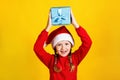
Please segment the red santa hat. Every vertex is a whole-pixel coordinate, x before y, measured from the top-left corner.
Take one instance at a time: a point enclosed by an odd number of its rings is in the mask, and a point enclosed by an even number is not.
[[[56,45],[59,41],[66,40],[70,42],[71,42],[72,46],[74,45],[74,40],[70,32],[67,30],[65,26],[63,26],[59,28],[50,33],[50,35],[49,35],[47,40],[46,43],[46,44],[50,44],[51,43],[53,48],[55,48]]]

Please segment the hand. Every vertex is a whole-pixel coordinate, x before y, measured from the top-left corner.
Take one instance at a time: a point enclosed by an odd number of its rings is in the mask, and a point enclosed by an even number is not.
[[[51,13],[49,12],[47,25],[46,26],[46,31],[48,32],[50,29],[52,25],[51,20]]]
[[[72,9],[71,11],[71,22],[74,27],[77,28],[79,27],[79,25],[76,21],[74,16],[72,12]]]

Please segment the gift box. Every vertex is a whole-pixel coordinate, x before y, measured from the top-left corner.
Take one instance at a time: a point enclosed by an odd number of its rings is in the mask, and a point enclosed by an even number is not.
[[[51,10],[51,17],[52,25],[66,25],[71,23],[70,12],[70,7],[52,7]]]

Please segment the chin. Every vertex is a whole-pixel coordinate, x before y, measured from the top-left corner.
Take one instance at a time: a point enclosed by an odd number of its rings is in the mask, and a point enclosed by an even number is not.
[[[63,55],[60,56],[65,57],[68,55],[63,56]]]
[[[59,56],[65,57],[69,55],[67,54],[65,55],[61,55]]]

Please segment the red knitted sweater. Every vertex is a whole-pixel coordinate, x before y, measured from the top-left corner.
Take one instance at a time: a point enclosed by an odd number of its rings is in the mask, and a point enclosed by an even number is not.
[[[48,36],[48,32],[44,30],[41,33],[38,37],[34,46],[34,50],[36,54],[43,63],[49,68],[50,76],[50,80],[77,80],[77,67],[79,64],[81,62],[88,52],[91,46],[92,42],[89,36],[85,30],[81,27],[80,27],[76,29],[76,31],[78,34],[78,35],[81,39],[82,43],[78,49],[74,52],[72,54],[72,61],[75,66],[75,70],[72,72],[70,72],[70,68],[69,63],[70,63],[67,55],[67,57],[58,57],[57,66],[63,69],[62,70],[61,72],[55,72],[53,68],[54,66],[54,55],[52,55],[46,52],[43,46],[44,46],[44,42],[47,40]]]

